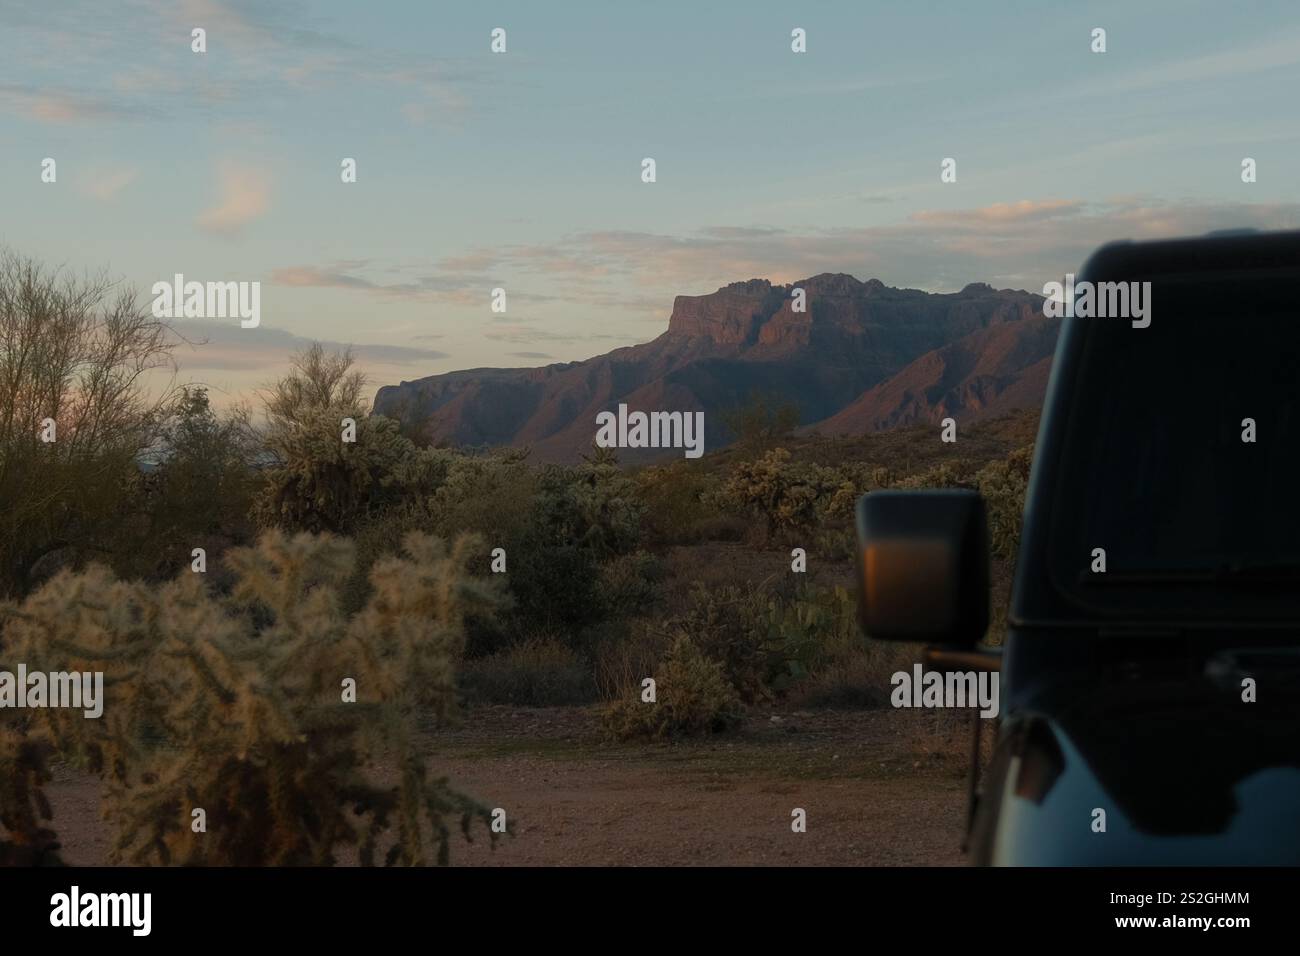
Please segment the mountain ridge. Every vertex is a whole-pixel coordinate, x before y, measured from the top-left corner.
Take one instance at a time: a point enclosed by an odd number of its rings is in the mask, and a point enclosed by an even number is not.
[[[1059,321],[1042,316],[1043,296],[974,282],[955,293],[933,293],[892,287],[875,278],[863,281],[845,273],[824,273],[784,285],[757,278],[730,283],[709,294],[676,296],[667,329],[654,339],[582,360],[529,368],[464,369],[379,388],[373,412],[400,418],[433,441],[465,445],[530,445],[539,460],[568,462],[589,450],[596,431],[596,415],[625,403],[632,409],[706,412],[706,448],[716,448],[730,439],[719,414],[762,392],[799,405],[801,430],[854,434],[933,418],[940,410],[962,421],[1040,402]],[[806,310],[794,311],[794,289],[804,289]],[[644,460],[650,454],[627,452],[627,460]]]

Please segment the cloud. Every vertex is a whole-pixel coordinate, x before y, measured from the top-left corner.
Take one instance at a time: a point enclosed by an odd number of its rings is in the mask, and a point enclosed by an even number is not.
[[[1076,213],[1085,205],[1080,201],[1050,199],[1037,201],[1023,200],[1007,203],[997,203],[968,210],[921,211],[911,216],[914,221],[928,223],[976,222],[985,224],[996,223],[1024,222],[1055,218]]]
[[[282,370],[292,356],[319,340],[263,325],[249,330],[240,328],[238,322],[188,319],[173,321],[173,328],[185,341],[177,345],[175,353],[178,363],[186,370],[246,371]],[[383,365],[421,365],[450,357],[447,353],[427,348],[382,344],[356,344],[325,340],[320,343],[328,350],[339,351],[350,348],[360,363]]]
[[[825,272],[845,272],[862,278],[875,277],[891,285],[950,292],[972,281],[995,281],[1037,289],[1046,278],[1077,269],[1090,252],[1107,241],[1193,235],[1224,228],[1292,229],[1300,225],[1300,204],[1176,201],[1129,196],[1092,203],[1069,198],[1028,199],[965,209],[918,212],[898,222],[871,227],[794,230],[751,226],[713,226],[680,236],[625,230],[586,232],[535,245],[501,248],[497,266],[504,274],[542,274],[563,285],[576,302],[630,294],[657,298],[663,316],[676,293],[709,292],[733,280],[760,277],[784,284]]]
[[[137,0],[117,6],[109,17],[98,0],[65,0],[24,11],[20,0],[1,0],[6,75],[32,78],[30,85],[0,84],[0,109],[40,122],[62,124],[146,119],[165,120],[200,117],[218,121],[239,117],[302,116],[302,91],[327,92],[325,110],[335,91],[358,92],[416,124],[458,120],[465,114],[471,88],[499,80],[491,69],[466,59],[434,58],[413,50],[402,40],[391,46],[360,39],[345,13],[335,15],[322,5],[296,0]],[[207,30],[208,53],[198,57],[190,51],[190,31],[197,26]]]
[[[498,324],[484,332],[484,336],[490,340],[514,344],[530,344],[542,342],[567,343],[575,341],[579,336],[554,332],[517,322]]]
[[[100,95],[69,89],[38,88],[16,84],[0,84],[0,106],[27,118],[50,124],[73,124],[85,122],[144,118],[156,114],[152,109],[121,104]]]
[[[224,237],[238,236],[246,226],[264,214],[269,205],[270,177],[261,167],[227,161],[220,162],[218,169],[220,197],[217,204],[201,213],[195,223],[204,232]]]
[[[429,299],[485,309],[492,287],[508,287],[512,312],[488,322],[483,333],[488,340],[520,346],[543,346],[593,340],[625,342],[646,338],[645,332],[623,335],[580,331],[584,328],[610,328],[604,318],[667,321],[675,295],[708,293],[732,281],[758,277],[786,284],[827,272],[843,272],[895,286],[952,292],[975,280],[1030,290],[1079,267],[1096,247],[1119,238],[1150,239],[1244,227],[1271,229],[1300,227],[1300,204],[1175,201],[1126,194],[1094,202],[1065,197],[1028,198],[968,208],[919,211],[894,223],[854,228],[779,228],[761,224],[714,224],[683,235],[627,230],[589,231],[536,243],[472,249],[437,261],[431,271],[418,261],[386,265],[369,260],[285,267],[272,273],[272,280],[290,286],[351,289],[374,296]],[[556,301],[565,306],[535,319],[520,319],[512,310],[516,302],[539,310]]]
[[[528,320],[496,320],[483,334],[486,339],[505,343],[522,345],[540,343],[570,343],[578,341],[634,342],[641,340],[642,336],[634,334],[596,333],[581,331],[571,333],[540,328],[530,324]]]
[[[1263,39],[1251,45],[1236,44],[1232,48],[1188,58],[1177,59],[1136,70],[1118,73],[1088,85],[1093,92],[1113,94],[1160,87],[1179,86],[1251,75],[1270,70],[1292,67],[1300,64],[1300,34],[1292,31],[1287,34],[1270,33]]]
[[[532,351],[518,351],[507,353],[507,355],[512,357],[543,360],[548,359],[552,359],[555,357],[547,353]]]
[[[402,281],[381,282],[358,274],[371,264],[369,260],[354,260],[323,265],[296,265],[274,269],[270,277],[272,282],[283,286],[306,288],[339,288],[370,292],[382,297],[442,301],[465,305],[486,307],[494,288],[504,287],[503,280],[486,274],[442,271],[422,272],[420,268],[389,268],[381,271],[387,274],[410,274]],[[510,287],[507,300],[511,303],[537,304],[555,301],[561,297]],[[467,261],[488,264],[484,256],[477,254],[436,264],[435,269],[451,262]]]
[[[368,280],[348,274],[336,268],[321,268],[310,266],[295,266],[272,270],[271,281],[276,284],[293,287],[308,287],[366,289],[377,289],[376,285]]]
[[[110,201],[137,177],[139,170],[135,168],[122,167],[113,169],[91,170],[77,182],[77,186],[80,191],[100,201]]]

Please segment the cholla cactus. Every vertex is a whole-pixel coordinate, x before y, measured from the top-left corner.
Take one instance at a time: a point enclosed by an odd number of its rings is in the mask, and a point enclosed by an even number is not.
[[[254,516],[261,526],[297,530],[351,533],[364,517],[407,497],[431,494],[445,476],[449,456],[439,451],[418,448],[401,434],[398,422],[379,416],[366,416],[351,406],[337,404],[301,410],[294,421],[276,423],[267,433],[266,444],[275,462],[265,469],[264,484],[254,506]],[[355,424],[355,442],[341,441],[342,422],[350,417]]]
[[[42,788],[52,777],[48,762],[52,748],[47,740],[27,737],[18,726],[0,724],[0,826],[5,838],[0,840],[0,866],[56,865],[60,863],[56,833],[44,824],[52,819],[52,810]]]
[[[22,739],[83,760],[104,778],[105,815],[117,830],[111,856],[115,862],[262,865],[330,865],[339,846],[355,845],[362,863],[371,864],[381,842],[388,844],[387,863],[447,862],[451,818],[466,832],[486,811],[430,775],[416,742],[417,720],[447,716],[454,704],[454,670],[463,646],[465,613],[491,611],[499,600],[494,584],[467,576],[463,569],[480,542],[464,536],[450,549],[437,539],[413,533],[402,543],[406,554],[380,560],[371,571],[372,596],[350,619],[340,610],[339,591],[355,567],[352,542],[330,535],[267,533],[256,546],[228,553],[237,581],[230,597],[216,596],[191,572],[158,589],[116,580],[102,567],[60,575],[23,603],[4,607],[4,661],[25,661],[29,669],[104,671],[106,700],[101,720],[60,708],[28,712]],[[0,799],[0,820],[18,841],[40,838],[20,788]],[[378,756],[391,758],[399,770],[396,785],[381,786],[372,777]],[[347,677],[356,680],[356,702],[344,701],[340,686]],[[206,833],[191,828],[191,812],[201,807],[206,815]]]
[[[740,463],[720,491],[721,502],[731,510],[754,513],[766,519],[769,534],[784,529],[805,529],[814,527],[845,481],[844,477],[829,468],[813,464],[797,465],[791,462],[791,453],[785,448],[775,448],[756,460]]]
[[[642,701],[639,688],[628,688],[624,696],[606,706],[602,718],[607,734],[618,739],[634,739],[640,737],[659,739],[724,731],[743,717],[743,708],[720,663],[705,656],[687,635],[677,637],[657,671],[657,698],[655,702]]]

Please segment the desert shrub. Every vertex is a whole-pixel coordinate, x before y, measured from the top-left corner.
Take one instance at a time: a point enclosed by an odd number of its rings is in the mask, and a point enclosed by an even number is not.
[[[662,628],[644,620],[617,623],[618,627],[606,627],[593,641],[594,678],[597,691],[602,700],[611,701],[640,692],[642,679],[655,675],[672,645],[672,636]]]
[[[253,547],[232,550],[226,557],[237,579],[231,596],[214,596],[200,575],[185,572],[162,587],[118,580],[103,565],[60,575],[21,604],[0,606],[5,662],[25,661],[30,671],[103,671],[106,701],[101,719],[85,719],[80,711],[53,708],[33,711],[20,731],[29,746],[45,746],[103,776],[105,815],[117,833],[109,855],[114,862],[259,865],[331,864],[339,846],[357,846],[360,863],[371,864],[381,840],[392,840],[386,863],[448,862],[451,820],[468,836],[472,822],[488,812],[432,775],[415,738],[418,719],[449,716],[455,704],[455,672],[464,642],[463,618],[470,609],[491,607],[498,599],[496,584],[469,576],[463,569],[481,543],[466,536],[449,549],[438,539],[412,533],[403,541],[404,553],[375,562],[369,602],[354,616],[342,612],[339,592],[355,564],[354,546],[344,538],[269,532]],[[10,790],[0,819],[18,821],[10,841],[32,836],[21,788]],[[380,750],[398,769],[398,783],[382,787],[371,778]],[[191,831],[191,810],[206,810],[207,833]],[[340,689],[346,679],[355,679],[356,701],[346,703]],[[29,782],[39,779],[39,761],[21,762]]]
[[[924,470],[903,476],[895,481],[892,487],[902,489],[951,488],[975,488],[975,473],[978,463],[962,459],[941,462]]]
[[[859,633],[854,597],[844,588],[818,588],[802,582],[789,589],[762,592],[731,586],[708,588],[698,585],[689,593],[685,612],[664,622],[664,630],[671,635],[687,637],[703,656],[716,663],[742,703],[751,704],[785,696],[810,678],[864,653],[864,642]],[[874,689],[867,694],[874,700]]]
[[[701,470],[694,462],[679,460],[667,464],[643,468],[635,473],[636,493],[645,506],[644,526],[647,539],[657,545],[690,544],[705,541],[738,540],[742,537],[746,526],[744,521],[721,510],[716,502],[721,480],[715,475]]]
[[[722,423],[742,453],[753,454],[786,437],[798,424],[800,415],[798,406],[794,403],[782,400],[779,395],[756,392],[750,394],[744,403],[722,411],[721,416]]]
[[[873,642],[860,648],[855,652],[832,657],[792,688],[787,699],[790,706],[806,709],[871,709],[888,706],[891,689],[890,676],[898,670],[909,671],[915,658],[915,649],[902,650],[896,645]]]
[[[446,454],[446,475],[428,502],[436,532],[446,535],[467,531],[479,532],[490,548],[503,547],[510,554],[520,543],[535,506],[537,483],[535,471],[528,464],[528,449],[497,451],[485,454]]]
[[[533,638],[466,664],[463,672],[462,685],[470,698],[478,702],[527,706],[557,706],[581,704],[590,701],[593,695],[592,675],[589,667],[579,655],[555,638]]]
[[[642,528],[645,506],[638,496],[636,483],[618,466],[617,459],[609,453],[587,458],[576,468],[552,471],[549,477],[558,477],[570,490],[577,519],[572,529],[575,539],[603,559],[631,552],[641,544],[643,532]],[[553,492],[555,487],[547,486]]]
[[[815,553],[821,562],[853,562],[857,558],[858,542],[856,529],[852,524],[845,526],[832,526],[820,528],[815,531],[813,540]]]
[[[254,532],[249,517],[256,485],[252,462],[257,450],[241,409],[221,417],[211,408],[206,389],[187,386],[160,427],[152,470],[139,472],[134,479],[129,507],[135,519],[125,522],[122,545],[111,558],[111,567],[120,577],[166,579],[190,565],[192,548],[203,546],[210,564],[225,547],[247,543]]]
[[[647,550],[616,556],[601,566],[599,573],[599,599],[608,617],[634,617],[646,612],[654,606],[660,593],[659,585],[663,577],[662,561]]]
[[[1033,445],[1013,450],[1006,459],[992,461],[976,474],[975,482],[986,503],[992,552],[999,557],[1015,562],[1023,517],[1025,497],[1033,454]]]
[[[891,676],[901,670],[910,671],[913,663],[919,659],[920,649],[916,645],[866,640],[850,622],[843,622],[822,640],[816,659],[803,677],[789,686],[787,701],[792,706],[803,708],[876,708],[888,706],[892,689]]]
[[[763,638],[770,655],[767,683],[774,691],[784,693],[832,660],[835,651],[861,642],[856,615],[856,601],[844,587],[820,588],[801,583],[789,599],[769,598],[762,621],[765,631]]]
[[[656,673],[656,702],[643,702],[639,684],[626,696],[607,705],[601,713],[606,732],[618,739],[650,738],[657,739],[721,732],[738,722],[743,713],[740,701],[718,662],[706,657],[687,636],[677,637]]]
[[[640,524],[643,506],[635,497],[632,483],[616,466],[605,462],[588,462],[576,467],[545,466],[535,476],[535,494],[514,550],[508,550],[509,586],[515,599],[513,611],[503,619],[504,634],[498,636],[498,644],[519,635],[542,633],[564,634],[577,647],[586,645],[589,630],[610,613],[604,588],[617,583],[618,570],[606,581],[601,570],[604,565],[634,551],[641,539]]]

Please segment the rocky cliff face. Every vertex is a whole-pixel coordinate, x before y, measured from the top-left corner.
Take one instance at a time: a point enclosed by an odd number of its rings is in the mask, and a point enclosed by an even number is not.
[[[1003,323],[968,334],[956,342],[927,353],[872,388],[831,417],[801,429],[829,435],[860,434],[923,422],[937,423],[947,417],[968,422],[1005,414],[1021,408],[1036,407],[1042,404],[1061,319],[1037,315],[1019,322]]]
[[[938,294],[888,287],[875,278],[864,282],[845,274],[824,274],[784,286],[757,279],[734,283],[705,296],[677,296],[666,332],[653,341],[582,361],[529,369],[480,369],[461,371],[380,388],[374,411],[422,425],[431,439],[459,444],[530,445],[541,460],[571,461],[592,446],[596,415],[622,403],[644,411],[705,411],[707,449],[727,441],[720,414],[762,391],[798,405],[802,422],[827,432],[868,430],[934,417],[940,408],[960,419],[1041,400],[1045,371],[1033,367],[1051,354],[1057,325],[1042,318],[1042,296],[975,283],[956,293]],[[793,310],[795,288],[805,291],[807,311]]]

